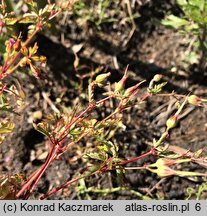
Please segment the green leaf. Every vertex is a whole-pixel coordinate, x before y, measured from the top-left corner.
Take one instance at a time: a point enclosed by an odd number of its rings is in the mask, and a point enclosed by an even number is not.
[[[199,186],[198,191],[196,194],[196,199],[198,200],[203,199],[201,197],[202,193],[207,191],[207,183],[205,182],[203,183]]]
[[[126,184],[125,183],[125,177],[124,172],[125,170],[120,166],[118,167],[117,167],[116,171],[118,183],[122,185]]]
[[[102,151],[98,152],[91,152],[86,154],[86,156],[92,159],[101,160],[99,161],[104,161],[108,158],[106,153],[104,152],[100,152]]]
[[[191,52],[187,55],[186,55],[184,60],[189,63],[191,64],[198,63],[199,55],[195,52],[191,51],[193,52]]]
[[[32,0],[25,0],[25,3],[29,5],[30,6],[32,7],[30,8],[37,9],[37,2]]]
[[[188,8],[184,10],[187,17],[190,17],[188,18],[198,23],[202,24],[203,22],[203,15],[201,13],[200,9],[196,6],[189,6]]]
[[[5,18],[4,20],[6,25],[13,25],[17,22],[17,18]]]
[[[198,7],[200,10],[203,10],[205,3],[206,0],[188,0],[188,4],[194,6]]]
[[[35,23],[38,18],[38,14],[34,13],[36,12],[33,12],[29,13],[25,13],[19,22],[20,23],[25,23],[23,24],[31,23]]]
[[[190,25],[186,25],[184,29],[185,33],[187,32],[188,33],[193,33],[193,35],[197,35],[197,37],[200,33],[200,28],[198,24],[199,23],[191,23]]]
[[[24,24],[35,23],[36,21],[36,17],[26,17],[22,19],[18,22]]]
[[[5,45],[4,46],[6,39],[6,38],[1,37],[0,40],[0,53],[4,54],[6,52]]]
[[[50,127],[49,129],[49,124],[45,122],[41,123],[39,123],[37,124],[33,123],[33,128],[34,126],[35,130],[39,131],[39,132],[48,137],[49,137],[50,134],[49,133]]]
[[[177,4],[180,6],[183,6],[188,4],[189,3],[185,0],[177,0]]]
[[[163,83],[156,85],[151,89],[149,89],[150,93],[157,93],[161,91],[163,87],[167,84],[167,82],[163,82]]]
[[[14,111],[14,109],[7,104],[1,104],[0,107],[0,111],[4,111],[9,112],[14,114],[19,115],[18,113]]]
[[[104,151],[110,154],[115,157],[117,156],[118,148],[119,147],[110,141],[107,142],[105,142],[103,146],[98,146],[99,149]]]
[[[2,144],[5,138],[5,136],[1,135],[0,138],[0,144]]]
[[[20,188],[20,185],[23,180],[23,175],[19,174],[16,174],[12,176],[8,176],[4,175],[0,176],[0,200],[5,200],[3,199],[10,200],[15,199],[15,195],[16,195],[17,188]]]
[[[14,129],[15,125],[13,122],[12,122],[6,121],[8,122],[4,122],[0,123],[0,134],[4,134],[9,133]]]
[[[185,19],[180,18],[174,15],[170,15],[165,18],[167,19],[162,20],[161,23],[162,24],[166,26],[168,26],[176,29],[189,24],[189,23],[190,22]]]

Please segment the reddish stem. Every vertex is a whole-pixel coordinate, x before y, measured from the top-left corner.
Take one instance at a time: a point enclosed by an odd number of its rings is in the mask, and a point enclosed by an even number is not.
[[[111,95],[107,97],[96,102],[96,105],[100,105],[99,104],[104,102],[109,99],[115,97],[115,95]]]
[[[67,187],[73,183],[81,179],[83,177],[77,177],[73,179],[58,187],[54,188],[51,190],[46,194],[41,196],[40,199],[42,200],[47,198],[52,195],[58,191]],[[128,160],[124,161],[121,162],[113,165],[114,169],[117,166],[123,165],[129,163],[139,160],[146,157],[150,155],[157,155],[154,148],[151,148],[150,151],[144,154]],[[112,170],[107,168],[109,167],[105,167],[103,168],[102,168],[98,171],[103,172],[108,170]],[[90,175],[92,175],[98,172],[96,170],[95,172]]]
[[[53,147],[50,152],[43,166],[38,170],[33,173],[29,179],[23,186],[21,190],[17,193],[16,198],[19,198],[27,189],[26,200],[29,197],[36,187],[40,179],[50,164],[54,159],[56,157],[61,145],[62,145],[65,140],[67,136],[67,134],[65,134],[71,127],[74,124],[86,113],[93,109],[97,105],[104,102],[109,99],[113,97],[114,96],[109,96],[93,104],[94,103],[89,103],[88,107],[83,111],[71,122],[66,126],[64,131],[60,134],[60,138],[57,142],[53,142]],[[40,198],[44,199],[52,194],[65,187],[66,187],[81,178],[75,178],[64,184],[52,190],[45,195]],[[154,153],[154,149],[151,149],[150,151],[142,155],[132,159],[125,161],[122,162],[115,165],[116,166],[125,164],[138,160]]]
[[[53,147],[50,152],[44,164],[39,170],[34,173],[36,174],[32,174],[32,176],[23,186],[21,190],[17,193],[16,198],[19,198],[27,189],[28,188],[29,190],[26,196],[26,198],[28,198],[34,190],[40,179],[52,161],[53,161],[59,150],[60,146],[64,141],[67,135],[65,135],[62,139],[54,143],[53,142]],[[96,106],[93,104],[89,104],[87,108],[78,115],[70,124],[66,126],[65,130],[61,133],[60,137],[64,135],[65,134],[67,130],[69,130],[71,126],[79,120],[82,116]]]
[[[141,155],[134,158],[132,158],[128,160],[123,161],[114,165],[114,166],[118,166],[127,164],[141,159],[151,155],[156,155],[155,149],[153,148],[151,149],[149,149],[151,150]]]
[[[54,153],[57,153],[57,148],[55,149],[56,144],[53,144],[53,147],[50,152],[45,162],[42,167],[41,166],[37,172],[36,170],[34,175],[32,175],[32,176],[23,186],[21,190],[16,194],[16,198],[19,198],[27,189],[27,188],[31,187],[32,183],[33,185],[39,183],[36,181],[40,174],[42,176],[46,169],[48,167],[52,160],[50,160],[54,158],[52,157],[53,153],[54,150]]]
[[[11,67],[21,54],[21,51],[18,51],[14,57],[10,62],[9,64],[2,68],[2,74],[4,73]],[[26,41],[22,47],[26,47],[31,41],[36,34],[40,31],[42,27],[40,26],[41,25],[37,26],[37,28]],[[4,78],[7,76],[2,77]]]
[[[70,129],[72,125],[76,123],[84,114],[88,112],[95,107],[95,104],[90,103],[87,108],[83,111],[75,118],[74,119],[74,120],[67,125],[64,130],[60,135],[59,138],[60,136],[60,140],[58,140],[59,144],[61,141],[61,145],[63,140],[64,142],[64,140],[67,136],[67,133],[65,136],[64,134]]]
[[[51,190],[46,194],[41,196],[40,199],[42,200],[47,198],[55,193],[60,190],[67,187],[73,183],[79,180],[80,178],[81,180],[81,177],[77,177],[60,186]]]
[[[59,146],[57,146],[57,147],[54,151],[52,155],[50,156],[48,160],[45,164],[43,168],[42,168],[38,174],[37,178],[35,180],[30,188],[27,193],[25,199],[28,199],[29,197],[32,193],[36,187],[42,176],[45,172],[46,170],[54,159],[59,149]]]
[[[5,90],[6,92],[6,89],[7,85],[5,84],[2,88],[0,92],[1,95]]]

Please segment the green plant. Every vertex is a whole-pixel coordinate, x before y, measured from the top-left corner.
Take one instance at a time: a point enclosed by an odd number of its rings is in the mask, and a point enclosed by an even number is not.
[[[109,22],[113,22],[117,19],[113,18],[111,18],[106,16],[106,11],[109,5],[109,1],[107,0],[99,0],[97,6],[94,1],[93,3],[93,7],[89,7],[85,1],[80,1],[76,4],[74,6],[74,10],[76,14],[77,15],[82,18],[83,16],[86,22],[88,21],[94,23],[98,28],[102,23]]]
[[[161,23],[166,26],[179,30],[180,34],[182,34],[186,36],[189,36],[188,43],[189,47],[187,51],[187,56],[186,60],[191,63],[192,62],[198,62],[199,66],[199,67],[202,71],[205,69],[207,56],[207,36],[206,38],[207,32],[207,2],[204,0],[177,0],[177,3],[183,13],[180,17],[173,15],[172,14],[167,16]],[[190,50],[193,45],[195,51]]]
[[[167,145],[164,144],[170,133],[177,123],[179,115],[180,115],[187,103],[192,104],[193,98],[198,97],[193,95],[189,96],[178,95],[173,93],[167,95],[158,94],[166,83],[157,84],[160,80],[162,76],[157,74],[150,83],[146,93],[137,100],[136,95],[142,82],[139,83],[134,86],[124,90],[124,85],[127,78],[127,68],[121,80],[115,84],[113,92],[106,92],[106,97],[96,102],[94,99],[95,89],[96,86],[103,87],[103,83],[110,74],[108,73],[98,75],[89,85],[88,94],[89,105],[75,117],[74,112],[68,116],[73,116],[73,119],[61,116],[67,120],[68,124],[61,119],[57,121],[54,128],[51,128],[51,123],[49,126],[47,122],[36,125],[36,129],[48,136],[54,147],[48,158],[48,163],[45,163],[36,173],[37,176],[31,176],[17,195],[18,198],[28,187],[36,186],[37,181],[33,182],[30,180],[42,174],[42,169],[47,167],[51,161],[58,157],[66,151],[71,148],[71,146],[78,143],[83,136],[93,140],[94,146],[86,151],[85,156],[87,160],[86,166],[83,170],[83,172],[66,183],[58,187],[53,189],[41,197],[41,199],[45,199],[55,193],[59,190],[69,186],[74,183],[92,175],[102,173],[107,171],[116,170],[118,179],[121,181],[122,177],[127,170],[132,169],[145,169],[155,173],[161,177],[166,177],[175,175],[183,177],[188,176],[206,176],[206,173],[202,173],[177,170],[171,167],[180,164],[193,162],[201,165],[202,166],[205,160],[201,155],[202,152],[198,155],[187,154],[188,150],[184,153],[179,149],[172,149]],[[119,158],[119,149],[117,145],[110,141],[111,136],[108,136],[108,130],[113,131],[116,125],[121,124],[121,119],[116,115],[133,106],[141,105],[144,101],[153,96],[173,96],[184,100],[175,114],[166,121],[166,131],[161,135],[160,139],[153,141],[152,148],[145,153],[136,157],[126,160]],[[118,103],[114,111],[102,120],[83,118],[85,114],[98,107],[106,101],[112,99],[116,99]],[[141,167],[125,167],[125,165],[149,156],[159,157],[156,162],[152,164],[146,164]],[[63,144],[67,137],[72,138],[73,142]],[[82,184],[82,192],[87,193],[88,189]],[[199,103],[195,104],[200,106],[202,101],[205,102],[206,100],[199,98]]]
[[[95,1],[93,0],[89,2],[84,0],[79,0],[74,6],[74,13],[78,16],[78,20],[77,21],[82,25],[88,22],[89,23],[95,24],[95,26],[100,30],[102,25],[105,23],[119,22],[120,18],[122,9],[121,6],[121,1],[119,0],[114,1],[108,0],[101,0]],[[139,13],[135,13],[133,14],[129,14],[129,17],[125,18],[125,21],[122,22],[130,21],[129,22],[138,17],[139,17]],[[113,12],[109,8],[115,4]]]
[[[156,174],[160,177],[178,176],[183,177],[196,176],[207,177],[206,173],[182,170],[182,164],[186,163],[189,164],[194,163],[206,168],[207,159],[203,154],[202,149],[198,149],[196,153],[185,149],[167,144],[166,143],[172,131],[180,120],[180,116],[185,110],[188,105],[192,105],[202,107],[207,100],[194,95],[185,95],[174,93],[161,93],[168,82],[162,81],[163,77],[161,74],[156,74],[149,83],[147,88],[142,87],[144,80],[130,87],[125,87],[128,77],[128,66],[127,66],[121,79],[113,84],[107,81],[111,74],[110,72],[101,72],[100,67],[88,74],[83,75],[79,74],[78,67],[79,66],[78,57],[76,56],[74,67],[80,79],[79,93],[83,91],[82,83],[83,79],[88,78],[88,92],[83,94],[88,103],[80,104],[69,111],[62,111],[57,114],[48,114],[44,120],[38,123],[32,122],[35,129],[46,136],[50,144],[47,156],[43,164],[29,176],[24,177],[22,174],[14,174],[10,176],[4,175],[0,176],[0,199],[28,199],[37,187],[40,180],[47,170],[50,165],[60,158],[74,147],[86,143],[86,140],[93,144],[89,147],[84,147],[80,154],[83,161],[83,165],[71,179],[65,183],[51,189],[45,194],[41,195],[40,199],[46,199],[58,191],[73,185],[78,182],[79,197],[83,194],[90,199],[89,192],[106,194],[114,192],[126,190],[140,198],[145,199],[150,199],[150,197],[132,189],[123,186],[107,189],[101,189],[93,187],[86,187],[85,183],[85,179],[97,174],[101,174],[114,171],[117,177],[117,182],[121,185],[124,181],[124,176],[127,171],[131,169],[140,170],[146,170]],[[38,47],[37,43],[33,41],[38,32],[48,25],[50,20],[60,14],[65,10],[70,10],[75,1],[62,5],[53,4],[49,1],[43,8],[38,8],[35,1],[30,0],[26,2],[30,10],[26,13],[17,17],[12,13],[6,12],[6,5],[2,3],[0,6],[1,10],[1,33],[5,46],[2,44],[2,51],[3,61],[0,68],[1,91],[0,89],[1,111],[21,115],[21,112],[17,109],[24,104],[26,96],[18,79],[14,79],[12,75],[18,71],[22,72],[22,68],[27,66],[35,78],[40,79],[43,77],[40,69],[40,64],[46,61],[46,57],[37,55]],[[152,140],[149,147],[144,153],[128,159],[120,156],[120,146],[113,139],[116,132],[125,127],[123,123],[123,112],[132,108],[137,107],[154,97],[172,97],[176,99],[179,105],[175,113],[167,119],[165,130],[158,139]],[[8,115],[1,120],[0,126],[1,142],[14,127],[14,123],[8,120]],[[16,35],[12,29],[7,30],[8,26],[12,27],[19,23],[29,23],[28,30],[28,36],[24,42],[21,37],[21,32]],[[143,163],[138,167],[130,167],[127,165],[150,156],[156,159],[154,163]],[[110,112],[101,118],[96,118],[95,111],[101,109],[107,102],[109,107]],[[15,84],[7,82],[9,76]],[[98,93],[98,89],[102,89],[102,94]]]
[[[87,189],[84,179],[81,179],[79,182],[79,186],[76,187],[76,190],[78,194],[80,200],[81,199],[83,198],[80,197],[84,197],[83,199],[84,199],[91,200],[91,196],[90,198],[89,193],[98,193],[103,195],[101,196],[106,196],[108,194],[117,192],[126,191],[134,195],[139,199],[146,200],[151,200],[151,198],[142,194],[137,191],[130,189],[132,188],[123,187],[107,188],[103,189],[92,187],[88,187]]]
[[[204,192],[207,191],[207,183],[205,182],[201,184],[200,184],[197,190],[193,188],[189,187],[188,187],[186,191],[188,195],[187,200],[188,198],[188,200],[194,196],[196,197],[196,200],[199,200],[203,198],[201,197]]]
[[[46,58],[43,56],[38,56],[37,53],[38,47],[37,42],[30,46],[38,32],[42,31],[43,28],[48,25],[51,20],[63,11],[71,8],[71,6],[75,1],[65,4],[64,7],[53,4],[48,1],[44,8],[38,8],[37,2],[30,0],[23,2],[19,2],[25,4],[28,9],[27,13],[22,14],[13,12],[13,1],[2,1],[0,5],[0,56],[2,59],[0,66],[0,108],[1,112],[0,133],[0,145],[4,141],[5,137],[14,130],[15,124],[8,113],[16,115],[21,115],[21,113],[24,109],[24,103],[26,96],[21,84],[21,77],[20,73],[17,73],[17,78],[13,77],[13,73],[19,71],[24,67],[29,66],[31,74],[38,79],[42,78],[42,74],[39,65],[45,62]],[[2,175],[0,178],[1,183],[0,190],[0,199],[15,198],[16,191],[20,186],[20,184],[24,179],[22,175],[17,174],[10,176]],[[23,41],[21,32],[17,32],[19,24],[26,25],[28,31],[26,40]],[[9,76],[12,80],[7,80]]]

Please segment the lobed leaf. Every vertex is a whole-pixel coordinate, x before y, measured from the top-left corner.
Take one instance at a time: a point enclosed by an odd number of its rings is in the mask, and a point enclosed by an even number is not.
[[[86,156],[92,159],[101,160],[99,161],[104,161],[108,158],[106,153],[104,152],[98,151],[100,152],[91,152],[86,154]]]
[[[18,21],[17,18],[4,18],[4,21],[6,25],[13,25]]]
[[[167,82],[163,82],[163,83],[156,85],[151,89],[149,90],[151,94],[152,93],[157,93],[161,91],[163,87],[167,84]]]
[[[0,176],[0,200],[8,200],[15,199],[16,191],[17,188],[20,187],[21,182],[25,179],[24,178],[23,175],[19,174],[16,174],[12,176],[8,176],[4,175]]]
[[[39,123],[37,124],[33,123],[33,128],[34,126],[35,130],[39,131],[39,132],[48,137],[51,135],[49,133],[50,129],[49,124],[45,122],[43,123]]]
[[[171,27],[176,29],[189,24],[189,21],[185,20],[187,19],[180,18],[174,15],[170,15],[166,17],[167,18],[161,21],[161,22],[163,25]]]
[[[105,152],[110,154],[115,157],[117,156],[118,148],[119,147],[110,141],[107,142],[106,143],[105,141],[103,146],[98,146],[99,149],[105,151]]]
[[[15,125],[13,122],[5,121],[7,122],[4,122],[0,123],[0,134],[5,134],[9,133],[14,129]]]

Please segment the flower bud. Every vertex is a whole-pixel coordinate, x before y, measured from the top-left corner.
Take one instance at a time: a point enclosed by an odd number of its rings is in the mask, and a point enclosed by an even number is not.
[[[161,177],[166,177],[171,176],[176,174],[176,171],[167,166],[162,166],[158,167],[157,171],[157,175]]]
[[[144,80],[135,85],[127,89],[126,90],[124,93],[124,97],[128,97],[131,96],[134,92],[135,94],[135,92],[140,85],[146,81]]]
[[[10,44],[13,45],[14,45],[16,41],[12,38],[10,38],[9,41]]]
[[[110,71],[109,73],[105,73],[101,74],[96,77],[96,81],[98,84],[102,84],[111,74]]]
[[[29,48],[29,56],[31,56],[37,53],[38,47],[37,43],[35,43],[34,46]]]
[[[171,116],[166,122],[167,129],[171,129],[175,127],[177,124],[177,116],[175,115],[173,116]]]
[[[128,77],[127,75],[128,65],[127,66],[125,70],[124,76],[122,78],[119,82],[115,83],[115,92],[119,92],[124,89],[125,84]]]
[[[127,79],[127,76],[123,76],[121,80],[117,83],[115,83],[115,92],[119,92],[124,89],[125,83]]]
[[[159,158],[156,162],[157,163],[155,163],[157,167],[166,166],[170,166],[176,163],[176,160],[163,158]]]
[[[128,97],[134,93],[137,89],[139,87],[140,83],[137,84],[127,89],[126,90],[124,93],[124,97]]]
[[[9,53],[12,51],[13,47],[14,43],[15,45],[15,40],[12,38],[11,37],[8,41],[7,40],[5,44],[6,46],[6,52]]]
[[[201,104],[201,98],[199,98],[199,97],[195,95],[192,95],[188,97],[188,103],[192,104],[193,105],[200,106]]]
[[[161,74],[156,74],[153,78],[154,81],[157,82],[158,82],[162,79],[163,75]]]

